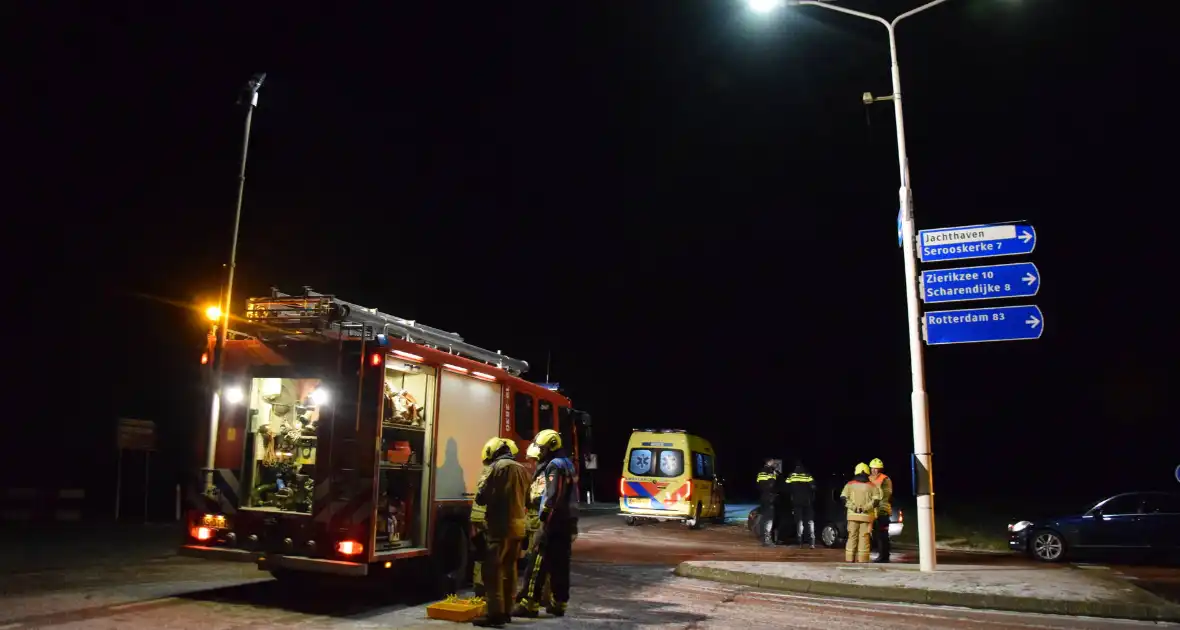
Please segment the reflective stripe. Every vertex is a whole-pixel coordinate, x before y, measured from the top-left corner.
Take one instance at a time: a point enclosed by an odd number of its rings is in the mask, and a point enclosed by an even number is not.
[[[815,480],[809,475],[801,475],[793,474],[787,479],[787,483],[810,483]]]

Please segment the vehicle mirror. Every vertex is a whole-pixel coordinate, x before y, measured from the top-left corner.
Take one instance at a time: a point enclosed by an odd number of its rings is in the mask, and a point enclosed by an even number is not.
[[[592,419],[590,414],[586,412],[580,411],[575,411],[575,421],[585,427],[589,427],[592,426]]]

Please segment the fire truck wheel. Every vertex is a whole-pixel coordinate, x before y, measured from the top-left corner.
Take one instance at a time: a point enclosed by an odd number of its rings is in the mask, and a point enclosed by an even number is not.
[[[440,525],[436,540],[438,540],[437,551],[431,555],[437,591],[443,595],[457,593],[466,582],[466,578],[470,573],[468,547],[468,541],[459,525],[453,522],[447,522]]]

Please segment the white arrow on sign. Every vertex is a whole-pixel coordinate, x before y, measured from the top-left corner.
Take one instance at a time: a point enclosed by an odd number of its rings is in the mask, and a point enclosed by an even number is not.
[[[1034,315],[1030,315],[1030,318],[1024,322],[1029,325],[1034,329],[1041,323],[1039,319]]]
[[[1026,230],[1020,234],[1018,238],[1026,244],[1033,238],[1032,234]]]
[[[1027,273],[1022,279],[1024,281],[1030,286],[1036,282],[1037,278],[1033,275],[1031,273]]]

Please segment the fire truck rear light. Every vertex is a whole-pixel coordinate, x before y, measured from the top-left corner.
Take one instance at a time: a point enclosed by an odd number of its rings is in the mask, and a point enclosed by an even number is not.
[[[383,362],[383,358],[381,353],[373,353],[370,357],[370,366],[380,366]]]
[[[425,360],[421,356],[407,352],[399,350],[393,350],[392,353],[397,356],[401,358],[416,361],[421,361]]]
[[[342,541],[337,544],[337,551],[343,555],[357,555],[363,552],[363,547],[359,542],[353,541]]]
[[[209,356],[208,352],[206,352],[201,354],[200,361],[200,365],[204,365],[208,364],[209,360]]]
[[[480,372],[476,371],[477,372],[472,372],[472,376],[483,380],[490,381],[494,381],[496,380],[494,376]]]
[[[462,373],[468,373],[469,369],[451,364],[444,364],[443,367],[450,370]]]
[[[211,539],[213,535],[213,529],[206,527],[196,527],[191,530],[192,537],[199,541],[207,541]]]

